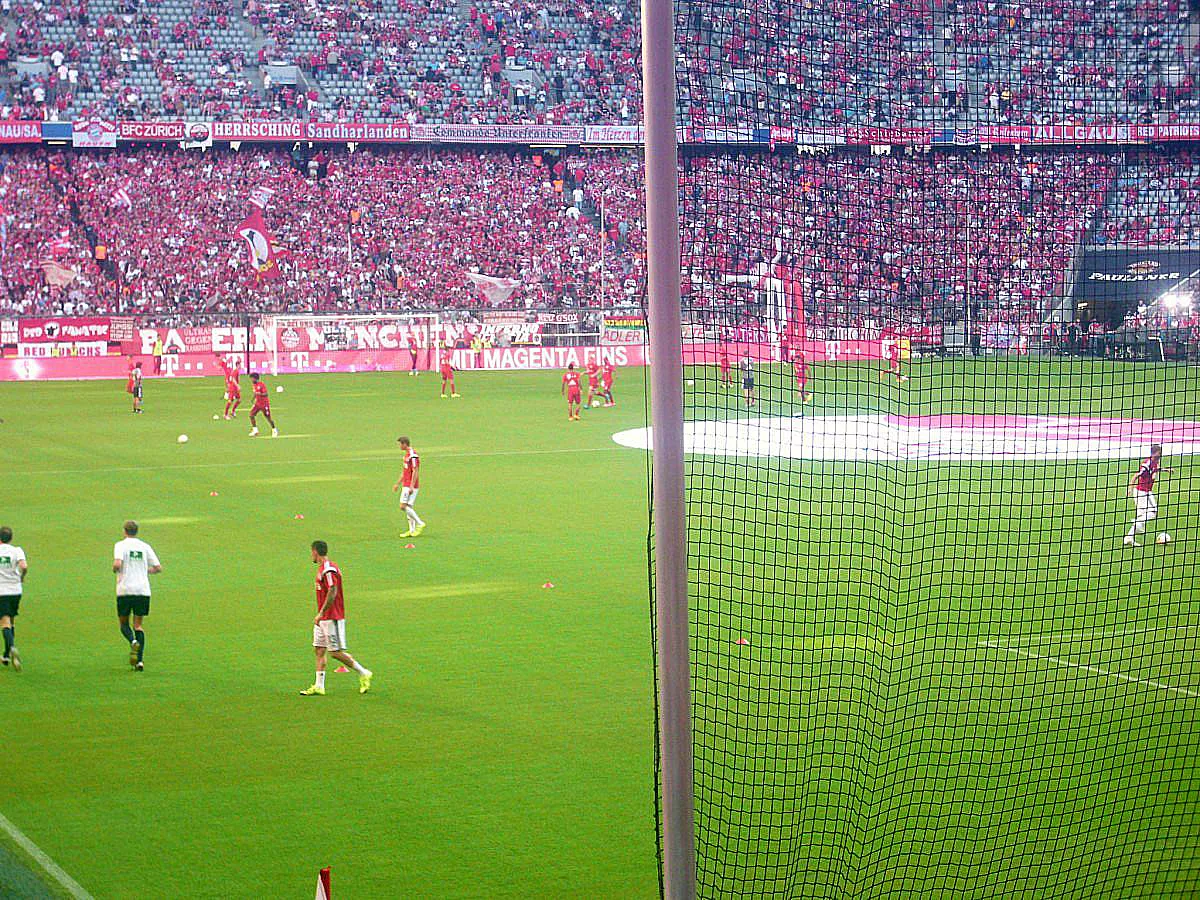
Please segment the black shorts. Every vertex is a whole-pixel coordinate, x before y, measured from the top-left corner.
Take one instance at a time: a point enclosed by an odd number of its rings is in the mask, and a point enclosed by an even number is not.
[[[16,617],[18,613],[21,595],[6,595],[0,597],[0,617]]]
[[[136,385],[133,389],[132,393],[135,399],[140,400],[143,398],[143,389],[141,385]]]
[[[755,385],[754,378],[748,377],[743,379],[743,390],[750,391],[754,390]]]
[[[150,596],[125,595],[116,597],[117,607],[117,613],[119,617],[126,617],[130,615],[143,616],[149,615],[150,609]]]

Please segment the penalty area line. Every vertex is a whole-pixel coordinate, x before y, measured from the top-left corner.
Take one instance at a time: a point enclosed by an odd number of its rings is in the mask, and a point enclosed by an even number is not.
[[[994,649],[1013,654],[1024,658],[1048,662],[1056,665],[1077,669],[1097,676],[1113,678],[1122,681],[1177,693],[1194,698],[1200,697],[1200,692],[1150,679],[1142,679],[1119,672],[1048,655],[1043,655],[1029,652],[1018,647],[1013,647],[992,641],[979,641],[978,647]]]
[[[48,874],[76,900],[95,900],[88,892],[24,834],[19,828],[2,814],[0,814],[0,828]]]

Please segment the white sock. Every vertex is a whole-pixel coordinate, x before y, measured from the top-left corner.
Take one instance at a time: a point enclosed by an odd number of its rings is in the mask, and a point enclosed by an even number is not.
[[[1126,539],[1130,540],[1134,539],[1136,532],[1136,524],[1132,525],[1126,535]]]
[[[325,679],[326,673],[323,669],[322,671],[316,671],[316,686],[321,689],[324,689],[325,685]]]
[[[424,525],[424,523],[416,512],[411,506],[406,509],[406,515],[410,524],[410,528],[416,528]]]
[[[368,674],[368,670],[366,668],[356,661],[351,664],[354,671],[360,675],[364,675]]]

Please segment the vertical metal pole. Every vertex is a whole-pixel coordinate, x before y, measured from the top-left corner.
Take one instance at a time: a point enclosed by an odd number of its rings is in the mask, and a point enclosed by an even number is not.
[[[663,884],[667,900],[692,900],[696,895],[696,865],[688,626],[688,591],[684,470],[678,155],[675,121],[675,60],[672,0],[643,0],[643,83],[647,214],[648,308],[652,418],[656,612],[663,817]]]

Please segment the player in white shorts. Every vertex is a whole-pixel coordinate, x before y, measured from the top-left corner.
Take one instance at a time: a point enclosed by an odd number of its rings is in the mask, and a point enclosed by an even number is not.
[[[1146,531],[1147,523],[1157,518],[1157,501],[1153,491],[1159,473],[1171,473],[1174,469],[1161,467],[1163,448],[1161,444],[1154,444],[1151,448],[1151,455],[1143,461],[1141,466],[1129,483],[1128,494],[1135,499],[1135,517],[1123,541],[1124,546],[1139,546],[1135,536]]]
[[[410,440],[407,436],[401,436],[397,440],[404,452],[404,466],[402,474],[393,487],[394,492],[400,491],[400,508],[406,515],[410,529],[400,537],[416,537],[422,533],[426,524],[415,511],[415,504],[419,490],[419,471],[420,461],[419,454],[412,448]]]

